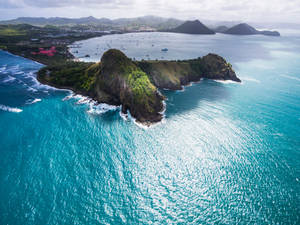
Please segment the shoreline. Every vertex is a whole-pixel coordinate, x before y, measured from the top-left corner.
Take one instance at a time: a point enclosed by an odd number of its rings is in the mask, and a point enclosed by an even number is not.
[[[65,86],[61,83],[63,85],[53,83],[49,80],[43,78],[37,73],[43,68],[48,66],[41,63],[29,57],[20,56],[15,54],[8,51],[2,50],[10,54],[24,58],[24,59],[33,61],[41,66],[40,70],[35,71],[34,74],[36,75],[35,78],[39,84],[48,86],[54,88],[58,90],[70,92],[70,93],[83,96],[84,98],[91,99],[87,103],[94,101],[94,105],[106,104],[113,107],[121,107],[121,112],[124,104],[124,101],[121,105],[117,104],[113,104],[111,100],[105,100],[101,101],[95,94],[88,89],[78,88],[70,86]],[[132,119],[134,123],[143,127],[147,127],[148,128],[160,123],[165,120],[166,105],[167,105],[165,100],[161,100],[161,103],[163,106],[157,114],[161,116],[159,121],[152,120],[148,116],[148,121],[142,122],[137,121],[137,118],[134,118],[128,111],[126,116],[125,115],[121,118],[127,117]],[[183,84],[178,88],[163,88],[163,86],[159,87],[159,84],[153,84],[157,89],[159,95],[163,96],[160,91],[163,90],[173,91],[177,91],[181,92],[185,91],[185,88],[191,86],[195,83],[200,83],[205,77],[199,77],[199,79],[189,78],[185,81],[179,81]],[[98,38],[102,36],[87,38],[88,39],[77,40],[65,46],[67,51],[66,56],[70,57],[64,61],[66,62],[69,60],[82,62],[87,63],[77,57],[70,51],[72,45],[76,45],[76,42],[87,40],[94,38]],[[225,82],[232,78],[224,77],[226,79],[212,79],[208,78],[206,79],[214,80],[217,82]],[[51,71],[47,70],[44,76],[48,77],[47,73]],[[236,81],[230,81],[230,83],[239,83]],[[128,107],[125,103],[124,107]],[[189,79],[191,80],[186,83]]]

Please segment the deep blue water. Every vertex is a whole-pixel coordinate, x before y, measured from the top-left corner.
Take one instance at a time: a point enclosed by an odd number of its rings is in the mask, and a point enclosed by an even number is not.
[[[163,91],[168,98],[165,122],[148,129],[141,129],[130,120],[124,121],[117,110],[97,115],[88,112],[90,106],[76,103],[78,99],[63,100],[70,92],[54,90],[35,81],[35,72],[43,65],[0,51],[0,224],[198,224],[300,224],[300,37],[296,36],[275,38],[262,36],[240,37],[222,35],[208,36],[173,34],[148,33],[143,34],[115,35],[83,41],[78,55],[90,52],[91,60],[98,60],[109,42],[111,47],[122,48],[130,57],[141,58],[167,58],[193,58],[212,52],[220,54],[230,61],[243,83],[227,83],[205,80],[186,88],[184,92]],[[170,50],[164,54],[159,50],[166,47]],[[92,53],[93,48],[100,52],[97,56]]]

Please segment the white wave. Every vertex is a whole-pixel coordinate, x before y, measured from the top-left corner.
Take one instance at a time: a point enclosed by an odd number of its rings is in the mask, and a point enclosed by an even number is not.
[[[284,135],[281,133],[273,133],[274,136],[277,136],[282,137]]]
[[[149,129],[150,125],[147,125],[137,122],[137,119],[132,116],[128,110],[127,115],[128,119],[129,119],[136,125],[141,128],[146,130]]]
[[[21,72],[19,68],[21,67],[18,65],[14,65],[16,66],[13,66],[6,68],[6,72],[7,71],[14,74]]]
[[[128,111],[127,113],[123,113],[121,109],[119,113],[119,114],[122,119],[126,121],[128,120]]]
[[[27,90],[33,92],[38,92],[38,90],[34,88],[27,85],[28,86]]]
[[[0,103],[0,110],[11,112],[19,113],[23,111],[24,110],[18,109],[20,108],[15,108],[4,105],[1,105]]]
[[[29,100],[25,103],[27,104],[32,104],[42,101],[41,99],[35,98],[37,99]]]
[[[242,81],[248,81],[252,82],[261,83],[261,81],[254,78],[248,77],[240,77]]]
[[[299,81],[300,83],[300,78],[292,76],[286,75],[279,75],[282,77],[287,78],[293,80]]]
[[[137,126],[140,128],[144,129],[145,130],[149,130],[147,129],[152,128],[165,123],[166,120],[164,116],[163,118],[160,122],[145,124],[138,122],[137,119],[132,116],[128,110],[128,117],[127,115],[128,119],[129,119]]]
[[[6,78],[1,82],[3,83],[7,83],[15,80],[17,79],[13,77],[8,75],[7,78]]]
[[[7,65],[2,65],[4,66],[0,67],[0,73],[1,73],[6,70]]]
[[[43,90],[41,91],[48,90],[60,90],[64,91],[67,89],[60,89],[50,86],[42,84],[37,80],[36,75],[36,70],[34,70],[27,73],[24,73],[23,77],[28,78],[35,84],[31,85],[31,88],[38,90]]]
[[[216,82],[224,84],[237,84],[239,83],[231,80],[213,80]]]
[[[158,112],[163,115],[164,118],[165,116],[166,106],[166,102],[164,99],[162,103],[163,103],[163,108],[161,112]]]
[[[182,85],[181,88],[183,89],[177,90],[175,91],[177,92],[184,92],[185,90],[185,86]]]
[[[81,98],[75,103],[78,104],[87,104],[91,102],[93,100],[91,98],[83,96],[81,96]]]
[[[165,114],[166,108],[166,103],[167,102],[163,101],[163,108],[161,112],[159,112],[162,116],[162,120],[160,122],[145,124],[138,122],[137,119],[130,114],[130,111],[127,111],[127,114],[124,114],[120,112],[120,115],[124,120],[123,115],[125,115],[125,120],[130,119],[134,124],[143,129],[147,130],[147,129],[155,127],[159,125],[167,123],[166,122]]]
[[[109,111],[115,111],[121,108],[119,107],[121,106],[116,106],[105,104],[107,103],[102,103],[98,104],[94,101],[92,101],[92,104],[91,102],[90,107],[88,111],[87,112],[91,114],[95,114],[97,115],[105,113]]]
[[[15,75],[24,74],[24,72],[23,71],[19,71],[14,73]]]
[[[69,95],[68,95],[61,100],[63,101],[67,101],[74,97],[74,93],[73,92]]]

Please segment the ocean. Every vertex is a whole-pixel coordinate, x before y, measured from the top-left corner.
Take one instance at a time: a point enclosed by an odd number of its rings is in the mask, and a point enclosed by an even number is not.
[[[242,83],[202,80],[180,91],[161,90],[167,96],[165,118],[163,122],[147,129],[139,127],[131,120],[122,118],[119,108],[102,105],[98,107],[88,104],[84,96],[73,96],[68,90],[59,90],[37,83],[35,73],[42,65],[0,50],[0,224],[185,224],[300,224],[300,35],[276,37],[258,36],[235,36],[218,34],[213,36],[164,33],[133,33],[119,35],[110,35],[78,42],[71,51],[79,57],[89,54],[90,58],[81,58],[85,61],[99,61],[103,52],[110,48],[119,48],[130,57],[137,59],[183,59],[196,58],[212,52],[221,55],[231,63]],[[168,52],[162,52],[161,48],[168,48]]]

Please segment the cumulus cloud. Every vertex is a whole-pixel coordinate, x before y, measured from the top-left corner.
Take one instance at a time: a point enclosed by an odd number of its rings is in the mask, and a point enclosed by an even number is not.
[[[300,0],[245,0],[154,0],[0,0],[0,18],[6,17],[31,16],[44,16],[48,17],[55,16],[71,17],[88,16],[115,18],[120,17],[134,17],[146,15],[154,15],[166,17],[175,17],[181,19],[194,19],[194,18],[210,20],[220,20],[259,21],[274,21],[278,22],[282,21],[287,22],[300,21]]]
[[[8,9],[13,8],[19,8],[24,7],[23,1],[17,0],[0,0],[0,8]]]
[[[84,6],[89,7],[97,6],[110,5],[108,6],[113,5],[117,7],[120,6],[125,5],[129,5],[135,2],[133,1],[135,0],[0,0],[0,8],[11,8],[28,7],[49,8],[56,8],[73,6],[84,7]]]

